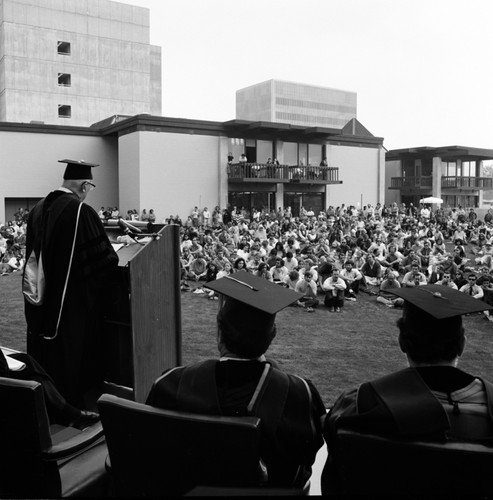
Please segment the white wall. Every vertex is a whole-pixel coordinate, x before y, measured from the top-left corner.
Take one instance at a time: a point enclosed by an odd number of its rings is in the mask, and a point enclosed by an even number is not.
[[[140,180],[141,176],[140,169],[140,133],[125,134],[119,138],[118,155],[119,168],[118,173],[119,198],[120,202],[119,210],[121,215],[124,217],[129,209],[136,209],[140,216],[143,207],[141,207],[141,185]]]
[[[225,161],[221,166],[219,159],[219,137],[185,134],[163,133],[147,131],[129,134],[120,138],[120,200],[140,200],[139,206],[120,207],[124,213],[129,208],[136,208],[139,212],[143,209],[154,209],[159,222],[171,215],[178,214],[185,220],[195,205],[201,208],[208,207],[210,211],[219,203],[219,193],[218,184],[219,168],[225,168]],[[140,168],[138,182],[130,171],[135,160],[132,150],[137,151]]]
[[[41,198],[61,185],[65,166],[57,161],[61,159],[83,160],[101,164],[93,170],[94,182],[98,187],[87,196],[86,203],[98,210],[103,205],[117,205],[118,195],[116,145],[114,141],[98,137],[87,136],[0,131],[0,179],[0,224],[6,221],[5,207],[5,198]]]
[[[343,181],[343,185],[328,185],[327,189],[328,195],[327,205],[340,206],[343,202],[347,206],[351,205],[358,206],[361,204],[361,195],[363,195],[363,205],[370,203],[374,206],[378,201],[378,178],[379,148],[352,147],[327,144],[327,154],[329,167],[339,167],[339,180]]]

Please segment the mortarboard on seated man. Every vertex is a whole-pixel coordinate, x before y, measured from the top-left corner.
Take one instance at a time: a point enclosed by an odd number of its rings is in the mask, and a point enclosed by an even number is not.
[[[390,436],[403,439],[442,442],[448,439],[461,441],[491,443],[493,436],[493,384],[481,378],[467,373],[456,367],[466,344],[462,315],[482,311],[493,307],[451,288],[435,285],[425,285],[420,287],[395,289],[392,293],[404,299],[403,315],[397,322],[400,349],[406,355],[409,367],[405,369],[360,385],[357,389],[344,392],[336,401],[325,422],[324,435],[329,453],[322,479],[322,493],[333,492],[337,466],[337,430],[342,427],[366,433]]]
[[[66,164],[62,185],[50,193],[38,203],[30,213],[26,233],[26,263],[23,278],[23,288],[27,329],[27,352],[39,362],[53,380],[57,388],[69,403],[80,408],[89,406],[84,398],[85,394],[103,381],[104,360],[100,359],[102,338],[103,314],[109,295],[110,275],[117,270],[118,258],[108,238],[97,212],[83,201],[95,187],[92,170],[99,165],[83,161],[64,159],[59,162]],[[35,270],[34,261],[43,268],[45,284],[43,289],[37,286],[39,273]]]
[[[258,416],[261,420],[261,452],[268,474],[267,486],[286,487],[302,487],[311,476],[311,468],[318,450],[323,444],[321,433],[321,419],[325,414],[325,408],[317,391],[310,381],[283,372],[276,363],[266,358],[265,354],[276,334],[276,313],[299,299],[300,294],[247,273],[238,273],[235,277],[229,276],[206,283],[206,287],[221,295],[217,317],[217,341],[220,358],[201,362],[187,367],[177,367],[166,372],[154,383],[147,400],[147,404],[166,409],[214,415],[237,416]]]

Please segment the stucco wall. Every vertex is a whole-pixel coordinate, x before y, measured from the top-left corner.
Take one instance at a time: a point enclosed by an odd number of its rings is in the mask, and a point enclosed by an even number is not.
[[[339,180],[343,181],[343,185],[329,185],[327,189],[328,196],[327,205],[340,206],[343,202],[347,206],[351,205],[358,206],[361,204],[361,194],[363,199],[363,205],[370,203],[374,205],[378,202],[378,168],[379,150],[376,148],[351,147],[334,145],[327,145],[327,155],[329,167],[339,167]]]
[[[218,182],[219,168],[226,168],[225,164],[219,167],[219,137],[208,136],[150,132],[146,131],[129,134],[120,138],[120,200],[139,200],[139,206],[120,207],[125,213],[128,208],[145,209],[154,209],[159,222],[171,215],[179,214],[184,220],[190,213],[194,206],[207,207],[211,210],[219,203]],[[134,166],[129,164],[135,160],[131,150],[138,150],[138,159],[140,166],[138,182],[129,172]]]
[[[401,164],[401,160],[394,160],[392,161],[386,161],[385,166],[385,184],[386,188],[385,195],[385,204],[388,205],[392,204],[394,202],[401,203],[401,197],[399,189],[389,189],[391,182],[391,177],[402,177]]]
[[[57,161],[65,158],[98,163],[102,166],[93,170],[94,182],[98,187],[87,196],[86,202],[97,210],[103,205],[116,205],[118,200],[117,163],[116,141],[110,139],[106,139],[98,137],[54,134],[42,134],[0,131],[0,150],[2,154],[0,158],[0,224],[6,220],[5,205],[5,198],[41,198],[61,185],[65,166]]]

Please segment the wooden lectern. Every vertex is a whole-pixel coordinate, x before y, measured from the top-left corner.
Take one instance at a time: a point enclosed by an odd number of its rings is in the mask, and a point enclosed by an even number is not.
[[[114,299],[106,315],[107,367],[105,392],[109,392],[141,403],[145,401],[154,381],[167,369],[177,366],[181,363],[181,300],[180,296],[179,225],[153,225],[151,230],[155,231],[152,236],[136,235],[131,244],[118,248],[119,264],[117,281],[114,285]],[[117,237],[125,234],[121,227],[105,226],[111,243],[117,244]]]

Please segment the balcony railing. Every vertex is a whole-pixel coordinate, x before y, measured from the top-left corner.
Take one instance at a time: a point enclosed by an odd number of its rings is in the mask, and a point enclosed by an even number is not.
[[[255,163],[237,163],[228,165],[228,176],[230,180],[248,180],[264,182],[300,182],[309,183],[313,182],[320,183],[340,183],[338,176],[339,170],[337,167],[317,166],[296,166]]]
[[[407,176],[405,177],[392,177],[390,189],[415,188],[432,188],[432,176]]]
[[[485,177],[468,177],[446,176],[441,176],[441,189],[448,189],[452,188],[461,189],[476,189],[493,188],[493,178]],[[427,189],[432,188],[432,176],[409,176],[407,177],[392,177],[390,189],[417,188],[415,189],[425,188]]]
[[[493,178],[487,177],[464,177],[446,176],[442,176],[441,181],[441,188],[470,188],[474,189],[491,188],[493,187]]]

